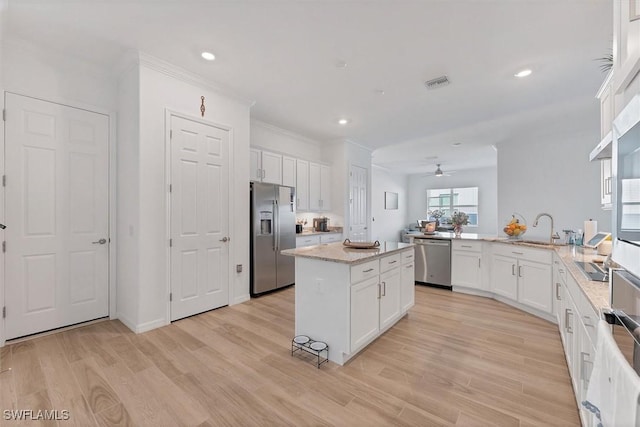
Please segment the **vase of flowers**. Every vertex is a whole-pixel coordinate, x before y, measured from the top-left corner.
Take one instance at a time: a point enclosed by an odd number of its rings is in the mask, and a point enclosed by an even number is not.
[[[431,210],[428,210],[427,213],[430,219],[434,219],[436,223],[436,229],[439,225],[439,220],[445,213],[445,211],[441,209],[435,209]]]
[[[453,231],[456,238],[460,238],[463,230],[463,225],[468,225],[469,216],[465,212],[459,211],[454,211],[451,218],[451,221],[454,227]]]

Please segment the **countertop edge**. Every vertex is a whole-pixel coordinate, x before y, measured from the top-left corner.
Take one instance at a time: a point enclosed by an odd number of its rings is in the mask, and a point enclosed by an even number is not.
[[[340,245],[344,248],[341,242],[334,243],[330,243],[285,250],[279,252],[283,255],[317,260],[321,261],[338,263],[342,264],[355,265],[371,261],[374,259],[386,256],[412,248],[416,245],[412,243],[403,243],[404,247],[386,250],[382,253],[371,253],[370,256],[355,260],[349,260],[337,258],[331,258],[326,256],[314,255],[312,252],[308,253],[304,253],[315,249],[316,251],[320,247],[325,247],[331,245]],[[372,251],[372,249],[356,249],[350,248],[356,253],[367,254],[367,251]]]

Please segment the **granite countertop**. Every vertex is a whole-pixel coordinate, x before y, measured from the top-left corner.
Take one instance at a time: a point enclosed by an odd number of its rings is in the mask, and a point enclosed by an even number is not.
[[[578,284],[595,310],[600,314],[603,309],[610,308],[610,290],[608,282],[601,282],[589,280],[581,270],[574,262],[585,262],[604,261],[605,257],[597,254],[595,249],[582,248],[578,248],[574,246],[563,246],[555,249],[562,260],[568,271]]]
[[[381,242],[379,247],[371,249],[358,249],[346,247],[340,242],[332,243],[284,250],[280,252],[284,255],[316,259],[325,261],[350,264],[355,264],[371,260],[378,257],[391,254],[415,246],[413,244],[394,242]]]
[[[501,243],[556,251],[564,263],[567,270],[578,284],[595,310],[600,313],[604,308],[610,308],[610,298],[609,283],[589,280],[574,262],[585,262],[604,261],[605,257],[597,255],[596,250],[586,248],[564,245],[554,245],[541,242],[512,239],[491,235],[468,233],[462,233],[461,238],[455,238],[453,233],[448,233],[438,232],[434,234],[417,233],[406,233],[414,238],[423,239],[480,240],[484,241]]]

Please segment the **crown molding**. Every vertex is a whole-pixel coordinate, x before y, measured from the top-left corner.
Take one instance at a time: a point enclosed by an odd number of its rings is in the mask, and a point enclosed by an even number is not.
[[[138,64],[142,67],[148,68],[163,74],[167,76],[184,82],[192,85],[211,90],[219,94],[233,99],[251,107],[255,104],[255,100],[251,100],[226,87],[211,81],[199,75],[193,73],[170,63],[150,55],[143,52],[138,52]]]
[[[362,149],[367,151],[370,153],[371,153],[375,150],[370,147],[365,146],[361,144],[349,139],[345,139],[344,142]]]
[[[251,124],[252,124],[279,134],[290,137],[315,146],[320,146],[323,144],[318,141],[297,133],[260,120],[256,119],[251,119]]]

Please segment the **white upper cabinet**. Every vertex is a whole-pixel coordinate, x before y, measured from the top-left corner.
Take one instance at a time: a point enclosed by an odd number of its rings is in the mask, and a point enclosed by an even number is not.
[[[331,167],[314,163],[309,163],[309,211],[328,211],[331,207],[330,201],[331,193]]]
[[[255,149],[250,149],[250,180],[260,182],[278,184],[282,185],[283,167],[283,155]]]
[[[282,156],[282,185],[293,187],[296,187],[296,159],[288,156]]]
[[[305,211],[309,210],[309,162],[301,159],[296,159],[296,186],[297,208],[298,211]]]

